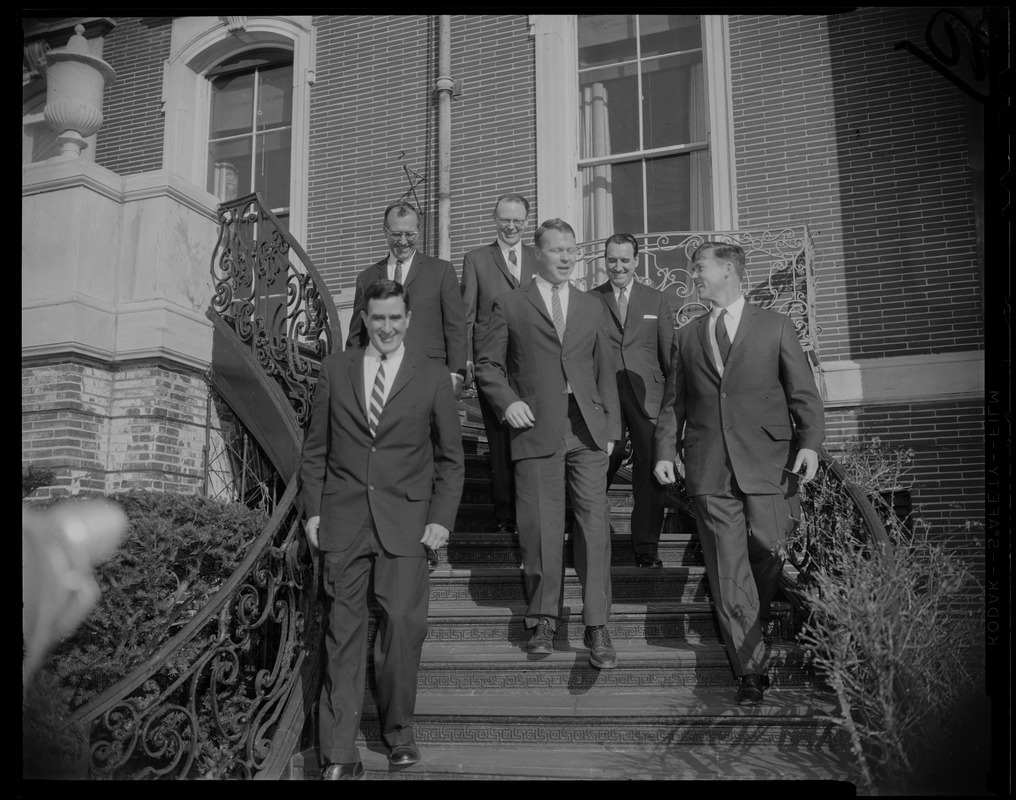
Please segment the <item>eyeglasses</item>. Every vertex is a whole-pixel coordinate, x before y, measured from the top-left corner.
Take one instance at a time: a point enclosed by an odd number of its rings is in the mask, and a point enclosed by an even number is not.
[[[391,237],[400,241],[404,236],[407,242],[415,242],[420,232],[416,231],[412,232],[398,231],[394,231],[386,227],[384,227],[385,232]]]
[[[512,225],[517,228],[521,228],[525,226],[526,222],[526,219],[519,219],[501,218],[499,216],[496,220],[499,225],[507,227],[508,225]]]

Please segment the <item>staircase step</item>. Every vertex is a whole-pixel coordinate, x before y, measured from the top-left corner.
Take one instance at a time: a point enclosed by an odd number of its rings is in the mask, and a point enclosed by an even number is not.
[[[700,746],[625,748],[546,748],[527,750],[485,745],[432,745],[425,748],[417,765],[397,772],[389,772],[385,748],[361,749],[366,778],[376,780],[658,780],[715,782],[720,781],[787,781],[794,780],[823,781],[822,794],[828,794],[831,781],[860,782],[853,763],[843,752],[827,750],[797,750],[785,747],[735,746]],[[315,749],[307,749],[294,758],[292,779],[316,779],[320,773]],[[774,787],[773,791],[785,791],[786,787]]]
[[[457,530],[451,534],[447,545],[439,550],[440,564],[455,567],[509,565],[517,566],[521,564],[521,551],[517,534],[498,531],[493,517],[480,518],[487,530],[457,526]],[[698,566],[703,563],[700,544],[696,535],[689,532],[677,532],[665,531],[659,539],[658,553],[665,566]],[[629,532],[615,529],[611,536],[611,565],[634,565],[635,559]],[[566,565],[573,565],[572,531],[565,531],[564,557]]]

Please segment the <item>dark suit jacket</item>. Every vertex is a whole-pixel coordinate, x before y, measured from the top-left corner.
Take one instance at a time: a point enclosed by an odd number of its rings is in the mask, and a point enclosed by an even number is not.
[[[477,361],[483,336],[488,326],[494,298],[508,291],[530,282],[538,267],[536,251],[532,246],[523,244],[521,250],[520,281],[516,282],[502,253],[500,240],[496,240],[489,245],[477,248],[466,253],[463,262],[461,289],[465,310],[467,346],[467,359]]]
[[[824,436],[823,407],[810,366],[801,348],[789,316],[760,308],[747,302],[721,378],[713,362],[708,335],[708,313],[680,329],[672,346],[671,363],[655,438],[656,460],[673,460],[682,446],[688,495],[715,494],[729,492],[728,454],[739,488],[747,494],[776,494],[796,491],[796,480],[786,471],[792,467],[797,448],[820,449]]]
[[[674,333],[674,313],[664,293],[634,280],[630,289],[626,325],[622,326],[612,285],[609,281],[594,288],[591,293],[601,299],[613,350],[619,393],[625,381],[630,386],[642,411],[650,419],[656,419],[659,415]]]
[[[301,466],[302,495],[307,517],[320,515],[319,540],[322,551],[346,550],[367,520],[368,510],[373,516],[382,544],[393,555],[424,556],[421,540],[426,524],[437,523],[452,531],[464,482],[464,460],[459,417],[447,371],[441,366],[407,349],[381,415],[375,438],[368,429],[363,370],[364,350],[352,349],[325,358],[315,392],[310,424],[305,438]]]
[[[464,308],[454,268],[450,262],[430,257],[418,251],[414,255],[405,284],[412,316],[405,340],[405,348],[446,364],[448,372],[457,372],[465,376],[466,354],[466,341]],[[387,278],[387,254],[384,259],[362,271],[356,279],[353,309],[346,348],[365,348],[368,340],[367,332],[360,316],[363,306],[363,294],[366,288],[377,280]]]
[[[512,402],[521,400],[527,403],[535,416],[535,424],[529,429],[510,429],[512,460],[550,455],[559,446],[568,412],[567,383],[571,387],[587,427],[597,446],[606,452],[608,441],[621,439],[620,412],[610,344],[599,301],[571,287],[563,345],[559,339],[535,280],[528,285],[499,296],[494,301],[489,325],[476,366],[477,379],[481,389],[501,419]]]

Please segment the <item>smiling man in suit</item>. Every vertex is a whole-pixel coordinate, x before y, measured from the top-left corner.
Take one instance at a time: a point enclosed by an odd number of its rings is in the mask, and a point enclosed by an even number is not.
[[[574,564],[582,585],[584,637],[591,665],[601,669],[616,667],[617,656],[606,627],[611,605],[609,521],[605,479],[609,454],[622,436],[612,355],[599,301],[571,287],[569,280],[579,253],[571,225],[555,218],[541,224],[534,237],[539,263],[537,275],[528,285],[496,297],[476,367],[477,381],[494,409],[511,427],[511,455],[515,468],[517,522],[529,603],[524,624],[532,632],[525,649],[538,658],[553,653],[553,637],[563,613],[565,494],[569,494],[574,515]]]
[[[740,684],[734,700],[743,706],[761,703],[768,684],[762,626],[784,565],[777,550],[800,516],[798,483],[811,480],[818,470],[818,452],[824,437],[823,404],[790,317],[748,303],[740,288],[745,275],[745,253],[739,245],[706,241],[692,256],[692,274],[701,299],[712,303],[711,311],[683,327],[675,338],[662,407],[655,435],[656,476],[664,485],[676,482],[675,471],[686,475],[686,492],[692,501],[710,587],[728,656]]]
[[[537,250],[521,241],[529,217],[529,201],[520,194],[508,193],[500,196],[495,203],[492,215],[497,232],[496,239],[490,244],[469,251],[464,257],[461,286],[465,309],[467,348],[467,383],[473,382],[474,368],[490,319],[494,299],[504,293],[528,284],[538,269]],[[483,390],[478,387],[477,393],[487,438],[491,460],[494,509],[500,530],[514,532],[516,528],[513,466],[511,461],[509,427],[495,412]]]
[[[445,368],[403,345],[411,314],[403,285],[383,279],[365,288],[361,316],[369,338],[365,350],[350,349],[323,360],[301,459],[302,494],[307,518],[304,530],[313,549],[322,551],[322,582],[330,603],[325,638],[325,676],[319,703],[319,751],[325,780],[359,779],[364,772],[356,744],[364,696],[368,623],[368,587],[371,581],[381,613],[373,652],[381,732],[390,749],[389,762],[393,770],[419,762],[413,727],[419,662],[427,629],[429,577],[425,547],[437,549],[446,543],[458,510],[464,479],[464,460],[459,417]]]
[[[353,308],[346,348],[366,346],[369,338],[366,324],[362,322],[361,313],[364,309],[364,293],[367,287],[381,279],[389,279],[402,284],[413,298],[414,318],[412,335],[405,342],[407,348],[446,366],[456,395],[460,392],[466,373],[466,336],[464,307],[454,268],[450,262],[431,257],[417,250],[420,216],[411,204],[401,201],[386,207],[383,218],[383,231],[390,251],[384,258],[361,272],[356,278]]]
[[[613,350],[621,412],[632,450],[632,486],[634,503],[631,515],[631,539],[637,566],[644,568],[662,568],[658,548],[664,517],[665,488],[654,479],[654,433],[660,410],[674,333],[674,314],[663,293],[636,280],[639,245],[635,237],[627,233],[616,233],[605,241],[605,260],[608,280],[591,291],[601,300]],[[624,457],[624,448],[618,446],[611,455],[607,475],[608,489]]]

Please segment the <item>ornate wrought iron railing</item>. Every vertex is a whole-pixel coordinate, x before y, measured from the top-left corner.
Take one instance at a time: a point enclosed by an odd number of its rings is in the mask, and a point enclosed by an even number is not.
[[[308,419],[313,389],[321,359],[333,350],[334,343],[342,341],[338,325],[339,318],[331,297],[306,253],[255,193],[223,204],[219,208],[219,237],[212,258],[214,289],[212,309],[251,350],[262,369],[279,384],[295,410],[298,424],[303,427]]]
[[[303,725],[303,703],[293,703],[293,685],[310,670],[307,642],[316,636],[316,575],[301,528],[302,508],[295,477],[247,557],[214,598],[149,661],[75,712],[73,720],[89,733],[89,776],[96,779],[247,778],[277,775],[293,753],[293,737]]]
[[[274,778],[285,772],[305,726],[308,698],[314,694],[319,669],[315,644],[320,634],[316,565],[301,530],[303,511],[292,457],[280,459],[283,448],[273,447],[276,478],[259,453],[258,481],[283,481],[286,491],[274,503],[273,515],[241,565],[207,605],[149,661],[75,712],[74,719],[89,734],[89,775],[94,778]],[[307,419],[320,362],[340,339],[334,305],[310,259],[255,194],[219,206],[220,230],[211,265],[216,288],[210,312],[217,336],[227,332],[230,347],[213,347],[212,385],[221,352],[227,376],[242,383],[233,397],[247,400],[236,411],[238,430],[251,421],[252,399],[261,437],[269,428],[277,437],[288,438],[289,453],[298,451],[300,434]],[[240,483],[249,465],[242,452],[221,460],[224,473],[238,470]],[[263,506],[269,499],[270,490],[243,493]],[[230,485],[230,474],[221,475],[216,482]]]

